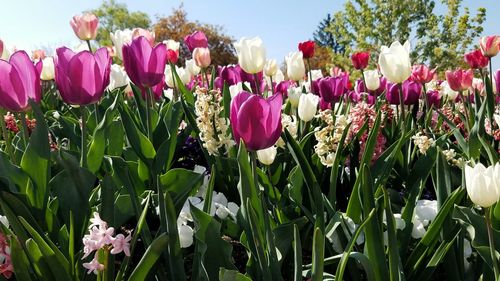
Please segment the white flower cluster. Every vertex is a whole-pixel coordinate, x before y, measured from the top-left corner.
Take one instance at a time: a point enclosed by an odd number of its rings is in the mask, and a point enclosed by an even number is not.
[[[287,130],[294,139],[298,138],[297,137],[297,130],[298,132],[297,125],[297,119],[295,116],[282,113],[281,117],[282,129],[283,131]],[[276,145],[281,148],[285,148],[285,143],[283,139],[280,137],[277,142]]]
[[[448,162],[449,163],[457,167],[462,167],[464,163],[464,162],[463,158],[456,158],[456,153],[454,149],[449,149],[447,150],[442,150],[442,152]]]
[[[326,110],[324,111],[320,111],[319,116],[326,124],[326,126],[320,129],[319,127],[315,129],[315,137],[318,143],[314,147],[316,153],[320,159],[321,163],[327,167],[331,167],[333,164],[336,152],[343,133],[346,127],[350,121],[346,116],[342,115],[338,115],[335,119],[332,117],[331,110]]]
[[[221,112],[223,111],[223,107],[221,106],[222,98],[220,91],[216,90],[208,91],[204,88],[197,87],[196,92],[197,99],[195,103],[196,122],[200,132],[200,139],[210,155],[219,155],[219,149],[225,146],[227,150],[234,145],[234,141],[230,137],[228,133],[229,127],[229,122],[226,118],[221,116]]]
[[[425,155],[427,151],[435,142],[433,138],[430,138],[424,135],[420,132],[419,132],[414,136],[412,138],[413,140],[415,145],[419,148],[420,153]]]
[[[193,221],[190,208],[190,204],[202,211],[205,201],[202,197],[198,197],[189,197],[186,201],[181,211],[177,220],[177,224],[181,248],[187,248],[193,244],[194,229],[190,225]],[[236,221],[236,216],[239,209],[239,206],[233,202],[229,202],[225,195],[214,191],[212,196],[212,200],[210,210],[210,216],[216,216],[223,220],[227,219],[229,216],[234,221]]]

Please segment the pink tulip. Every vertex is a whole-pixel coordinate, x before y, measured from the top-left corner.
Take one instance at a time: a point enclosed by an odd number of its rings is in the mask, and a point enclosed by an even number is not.
[[[490,58],[495,56],[498,54],[500,46],[499,47],[500,41],[500,36],[496,35],[492,35],[494,36],[489,36],[481,37],[480,40],[480,47],[482,52],[485,57],[489,57]]]
[[[64,102],[74,105],[85,105],[97,102],[102,96],[110,81],[110,73],[111,59],[106,48],[100,48],[93,54],[88,51],[83,51],[76,53],[65,47],[56,49],[56,55],[54,59],[55,67],[55,79],[57,87]]]
[[[132,35],[132,39],[135,39],[142,36],[145,37],[152,47],[155,43],[155,37],[154,33],[142,28],[135,28],[133,31]]]
[[[412,68],[411,80],[415,82],[423,84],[426,83],[430,82],[434,77],[435,73],[435,69],[431,70],[425,65],[421,64],[422,65],[414,65]]]
[[[193,59],[194,59],[197,66],[201,68],[205,68],[209,66],[211,62],[210,51],[208,48],[195,48],[193,52]]]
[[[244,91],[236,95],[231,102],[230,119],[235,140],[238,144],[242,139],[248,150],[253,151],[267,148],[273,146],[280,136],[282,129],[281,118],[282,94],[276,94],[266,99],[259,95],[254,95]]]
[[[481,69],[487,66],[488,64],[488,58],[483,55],[481,50],[476,50],[465,54],[464,57],[465,62],[469,65],[470,68],[475,69]]]
[[[35,66],[25,51],[18,51],[11,56],[8,62],[4,60],[0,60],[0,106],[8,110],[17,112],[29,109],[29,100],[31,99],[38,103],[41,98],[41,90],[40,75],[42,67],[42,63],[40,60]]]
[[[149,42],[144,36],[140,36],[139,38],[133,39],[131,43],[127,43],[123,45],[123,61],[125,69],[129,77],[134,84],[140,87],[145,88],[151,87],[159,84],[164,77],[164,73],[167,60],[167,49],[165,44],[161,43],[157,44],[153,49]]]
[[[445,72],[446,79],[451,89],[455,91],[464,91],[471,87],[473,78],[473,70],[468,70],[458,69],[454,71],[449,71],[449,70]]]
[[[82,15],[75,15],[70,22],[70,24],[73,29],[75,34],[79,39],[84,40],[92,40],[96,38],[97,34],[98,22],[98,18],[94,14],[90,13],[86,13]]]
[[[33,51],[32,58],[34,61],[39,60],[43,60],[46,56],[45,51],[40,49]]]
[[[208,48],[208,40],[206,36],[203,32],[199,31],[195,31],[195,32],[191,34],[184,37],[184,41],[191,53],[196,48]]]

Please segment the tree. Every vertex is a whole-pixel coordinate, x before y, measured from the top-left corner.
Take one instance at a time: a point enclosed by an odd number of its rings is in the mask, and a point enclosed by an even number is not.
[[[197,30],[204,32],[207,37],[211,56],[212,64],[217,65],[237,64],[237,59],[234,47],[232,46],[233,38],[225,34],[223,28],[220,26],[208,24],[203,24],[196,21],[189,21],[187,18],[187,14],[181,5],[179,8],[173,10],[170,16],[159,18],[154,27],[155,36],[157,41],[167,40],[170,39],[181,42],[179,63],[183,64],[186,58],[190,58],[191,54],[183,40],[184,36],[192,33]]]
[[[479,8],[475,16],[471,17],[468,7],[464,9],[461,14],[460,8],[462,0],[442,0],[441,5],[448,10],[444,15],[435,14],[436,1],[432,0],[392,0],[388,1],[376,0],[348,0],[344,6],[344,10],[335,13],[331,24],[327,29],[338,41],[340,45],[348,47],[348,51],[357,50],[370,50],[374,57],[374,62],[381,45],[388,45],[397,40],[403,42],[409,39],[412,44],[412,62],[417,63],[426,63],[433,67],[444,69],[452,68],[463,64],[463,54],[473,47],[472,44],[483,30],[481,25],[485,19],[486,12],[485,8]]]
[[[112,42],[110,37],[110,33],[118,30],[138,28],[136,27],[147,29],[151,27],[151,21],[149,17],[146,13],[137,11],[135,12],[130,12],[127,8],[126,4],[118,3],[114,0],[104,0],[100,7],[90,12],[94,13],[99,19],[99,27],[96,40],[102,46],[111,46]]]
[[[327,17],[322,20],[318,26],[317,30],[314,32],[313,36],[314,40],[319,46],[329,48],[336,54],[344,53],[345,47],[338,44],[337,40],[335,40],[333,33],[327,31],[332,21],[331,15],[327,13]]]

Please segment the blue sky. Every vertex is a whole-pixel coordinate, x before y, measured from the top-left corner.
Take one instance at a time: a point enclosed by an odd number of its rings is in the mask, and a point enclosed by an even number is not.
[[[116,0],[127,4],[130,11],[140,10],[148,13],[154,21],[157,16],[170,14],[171,10],[183,3],[189,19],[207,23],[222,25],[227,33],[237,39],[243,36],[260,36],[265,43],[268,57],[281,61],[288,52],[296,50],[297,43],[312,38],[312,34],[320,21],[328,13],[332,13],[341,9],[344,1],[340,0],[317,0],[313,1],[297,0],[262,0],[250,1],[220,0],[207,1],[153,0]],[[81,1],[69,0],[8,0],[0,4],[0,37],[6,44],[29,50],[39,47],[46,46],[57,47],[61,45],[75,45],[77,41],[69,24],[71,17],[85,10],[96,8],[101,4],[101,0],[85,0]],[[484,24],[484,35],[500,33],[500,18],[494,14],[500,10],[500,0],[485,0],[481,1],[465,0],[462,5],[474,11],[479,7],[487,7],[487,20]],[[500,68],[500,58],[495,58],[496,68]]]

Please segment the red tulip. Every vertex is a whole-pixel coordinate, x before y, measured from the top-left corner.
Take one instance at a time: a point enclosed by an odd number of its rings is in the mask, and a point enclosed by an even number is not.
[[[186,44],[190,52],[192,53],[195,48],[208,48],[208,40],[206,36],[203,32],[199,31],[195,31],[195,32],[191,34],[184,37],[184,41]]]
[[[307,41],[299,43],[298,48],[303,54],[303,58],[306,59],[311,58],[314,56],[315,50],[315,42],[310,40],[308,41]]]
[[[499,51],[500,45],[500,36],[496,35],[492,35],[494,36],[488,36],[480,38],[480,47],[482,52],[484,56],[489,57],[493,57],[497,55]]]
[[[42,67],[42,63],[40,60],[35,66],[25,51],[18,51],[11,56],[8,62],[0,59],[0,106],[11,111],[24,111],[29,109],[29,99],[31,99],[38,103],[41,98],[41,92],[40,75]]]
[[[167,49],[167,53],[166,54],[167,58],[167,62],[169,63],[176,64],[178,60],[178,52],[175,52],[177,51],[171,49]]]
[[[123,61],[126,72],[133,83],[138,86],[144,88],[155,86],[164,78],[164,74],[167,58],[167,52],[166,45],[162,43],[158,44],[153,48],[144,36],[140,36],[132,41],[131,43],[127,43],[123,45]]]
[[[464,59],[467,64],[473,69],[481,69],[487,66],[489,61],[487,57],[485,57],[480,49],[477,49],[477,50],[467,53],[464,55]]]
[[[70,24],[73,29],[75,34],[79,39],[84,40],[92,40],[96,38],[97,34],[98,22],[98,18],[94,14],[90,13],[86,13],[82,15],[75,15],[70,22]]]
[[[74,105],[87,105],[99,101],[110,81],[110,73],[111,59],[105,47],[99,49],[93,54],[88,51],[83,51],[76,53],[65,47],[56,49],[56,55],[54,59],[55,67],[55,79],[57,87],[64,102]]]
[[[273,146],[279,138],[282,131],[281,118],[282,94],[276,94],[266,99],[259,95],[255,95],[244,91],[236,95],[231,102],[230,119],[235,140],[238,144],[242,139],[248,150],[253,151],[267,148]]]
[[[425,65],[421,64],[423,65],[414,65],[412,68],[412,73],[410,77],[412,81],[422,84],[430,82],[434,77],[436,69],[431,70]]]
[[[445,72],[446,79],[451,89],[455,91],[464,91],[471,87],[472,85],[473,76],[473,72],[472,70],[468,70],[466,71],[462,69],[458,69],[454,71],[449,71],[449,70]]]
[[[356,52],[358,53],[353,53],[351,56],[351,60],[353,65],[355,69],[361,70],[365,69],[368,65],[370,54],[369,52]]]

